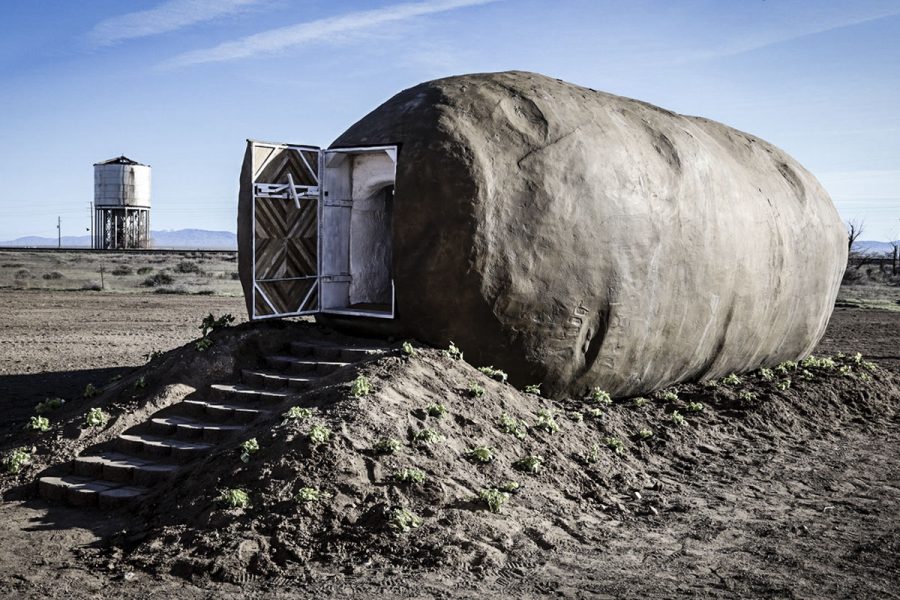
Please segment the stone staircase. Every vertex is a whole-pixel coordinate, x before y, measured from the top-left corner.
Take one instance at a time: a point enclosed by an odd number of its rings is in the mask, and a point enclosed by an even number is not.
[[[98,445],[97,450],[89,449],[68,464],[69,474],[40,477],[38,484],[39,494],[46,499],[83,507],[116,508],[147,493],[153,486],[170,477],[187,464],[200,458],[230,437],[248,429],[254,422],[285,410],[288,398],[316,386],[318,379],[361,361],[384,354],[388,349],[374,346],[295,342],[285,349],[285,354],[264,357],[262,369],[244,369],[239,384],[211,384],[201,399],[187,399],[159,411],[146,421],[127,430],[111,443]]]

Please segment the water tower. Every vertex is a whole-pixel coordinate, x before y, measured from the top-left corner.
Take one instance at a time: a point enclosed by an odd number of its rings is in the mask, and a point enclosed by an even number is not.
[[[98,249],[147,249],[150,245],[150,224],[151,170],[149,166],[141,164],[124,156],[119,157],[94,164],[94,218],[92,247]]]

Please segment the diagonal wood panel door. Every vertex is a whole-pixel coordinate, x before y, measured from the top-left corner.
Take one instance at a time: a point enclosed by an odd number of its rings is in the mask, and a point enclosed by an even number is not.
[[[307,314],[318,311],[318,223],[319,201],[318,187],[319,149],[315,147],[250,142],[252,149],[254,180],[253,178],[254,319]]]

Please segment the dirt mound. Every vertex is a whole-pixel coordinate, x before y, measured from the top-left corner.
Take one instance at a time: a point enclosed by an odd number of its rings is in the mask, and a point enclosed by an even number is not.
[[[306,580],[328,570],[421,568],[494,574],[526,569],[558,551],[584,551],[583,531],[605,520],[665,519],[667,513],[686,511],[681,483],[715,457],[724,465],[744,463],[743,449],[788,444],[834,430],[851,421],[873,423],[896,417],[900,396],[894,375],[856,357],[837,357],[662,391],[651,397],[611,400],[601,393],[585,399],[553,401],[512,388],[447,355],[446,351],[417,347],[413,356],[396,354],[367,362],[324,387],[295,397],[293,418],[279,415],[192,466],[134,509],[142,524],[116,541],[126,559],[148,570],[237,581],[256,576]]]

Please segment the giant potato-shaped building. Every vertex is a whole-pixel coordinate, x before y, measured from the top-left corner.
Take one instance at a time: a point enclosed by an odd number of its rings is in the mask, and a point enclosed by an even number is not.
[[[395,310],[392,320],[322,314],[319,319],[355,332],[416,338],[435,345],[458,344],[470,362],[504,368],[516,384],[539,383],[551,395],[578,394],[596,385],[619,397],[641,394],[682,381],[718,377],[806,356],[824,333],[847,259],[846,233],[829,196],[811,174],[783,151],[756,137],[706,119],[679,115],[648,104],[588,89],[532,73],[508,72],[454,77],[424,83],[401,92],[361,119],[335,141],[331,148],[397,145],[395,188],[388,221]],[[245,163],[240,220],[243,280],[247,285],[247,180]]]

